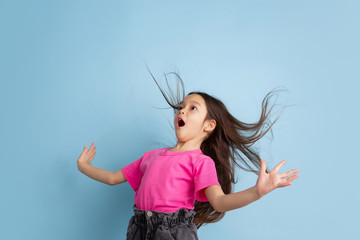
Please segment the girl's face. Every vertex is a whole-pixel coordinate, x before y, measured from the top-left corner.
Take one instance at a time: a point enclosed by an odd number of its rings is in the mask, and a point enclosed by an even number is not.
[[[195,94],[191,94],[186,96],[180,104],[178,111],[175,116],[174,121],[176,132],[177,139],[181,142],[186,142],[192,140],[196,142],[206,136],[206,132],[204,130],[206,127],[206,120],[207,112],[206,105],[205,101],[201,95]]]

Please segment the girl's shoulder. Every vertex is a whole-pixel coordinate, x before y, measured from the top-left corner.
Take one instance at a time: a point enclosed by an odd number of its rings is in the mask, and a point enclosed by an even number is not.
[[[170,147],[166,147],[164,148],[159,148],[150,150],[145,152],[144,155],[145,157],[145,155],[150,156],[156,155],[162,153],[163,151],[167,151],[165,150],[172,148]]]
[[[198,153],[194,159],[194,162],[193,162],[195,166],[209,165],[210,163],[210,166],[213,162],[214,163],[213,159],[209,156],[202,153]]]

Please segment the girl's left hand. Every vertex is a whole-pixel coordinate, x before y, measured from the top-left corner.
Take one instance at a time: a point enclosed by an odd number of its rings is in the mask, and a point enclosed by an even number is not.
[[[294,175],[290,177],[289,176],[299,171],[298,169],[294,169],[284,173],[279,174],[277,173],[282,166],[287,162],[283,161],[276,165],[273,170],[268,173],[266,173],[266,162],[263,160],[261,160],[261,167],[260,171],[255,188],[260,197],[261,197],[275,189],[281,187],[292,185],[291,181],[299,177],[299,174]]]

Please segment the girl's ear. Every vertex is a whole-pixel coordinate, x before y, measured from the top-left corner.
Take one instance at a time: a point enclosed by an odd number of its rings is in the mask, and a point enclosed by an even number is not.
[[[211,132],[215,129],[216,125],[216,121],[213,119],[209,120],[207,120],[207,125],[206,125],[204,130],[207,132]]]

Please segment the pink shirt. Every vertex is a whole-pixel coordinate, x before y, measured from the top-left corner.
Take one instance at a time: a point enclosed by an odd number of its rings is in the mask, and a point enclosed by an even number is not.
[[[207,202],[208,200],[204,192],[206,188],[212,185],[216,185],[220,186],[218,180],[214,161],[208,156],[203,154],[200,149],[182,152],[174,152],[166,151],[171,148],[163,148],[146,152],[141,158],[122,168],[123,174],[135,192],[135,203],[138,209],[149,211],[147,210],[166,212],[166,213],[175,212],[181,208],[194,209],[194,205],[195,199],[202,202]]]

